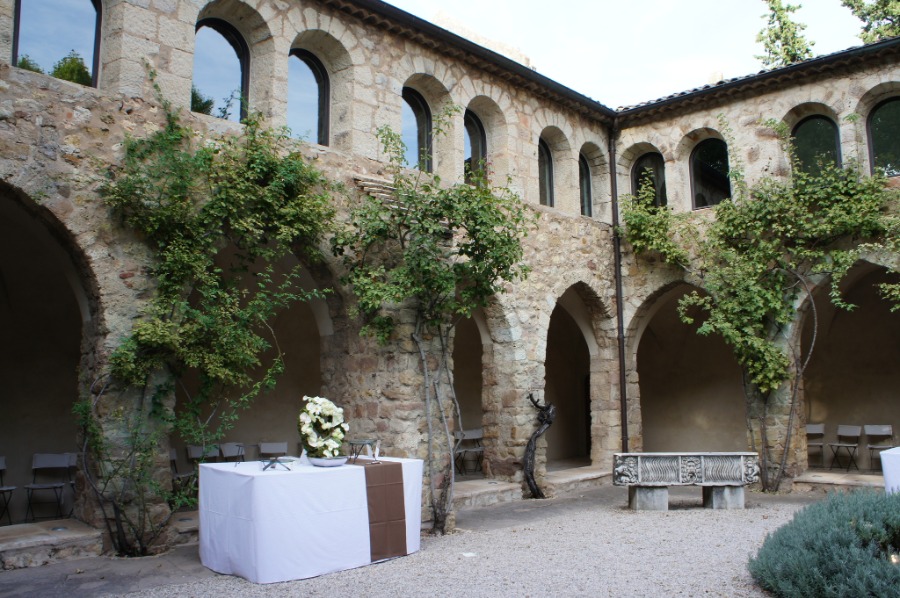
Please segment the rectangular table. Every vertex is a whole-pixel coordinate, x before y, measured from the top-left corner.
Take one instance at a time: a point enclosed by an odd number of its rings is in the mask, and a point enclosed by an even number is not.
[[[369,511],[364,467],[347,464],[339,467],[315,467],[299,460],[293,462],[291,471],[270,469],[263,472],[260,462],[201,464],[199,477],[200,557],[205,566],[219,573],[237,575],[257,583],[272,583],[306,578],[370,564]],[[402,466],[407,555],[420,548],[421,503],[423,460],[381,457],[383,461],[399,462]]]

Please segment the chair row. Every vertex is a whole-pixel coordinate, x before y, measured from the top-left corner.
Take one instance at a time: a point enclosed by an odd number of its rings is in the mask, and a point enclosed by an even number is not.
[[[74,482],[71,471],[77,466],[77,453],[34,453],[32,459],[32,481],[24,486],[27,498],[27,505],[25,521],[33,521],[39,518],[60,518],[71,515],[71,511],[64,515],[64,494],[67,487],[74,493]],[[13,494],[19,487],[12,485],[6,485],[4,479],[7,467],[5,456],[0,456],[0,524],[5,516],[8,523],[12,524],[10,505]],[[35,507],[41,509],[40,505],[51,505],[53,514],[36,516]]]
[[[837,425],[836,441],[826,443],[832,454],[829,470],[833,468],[836,462],[840,467],[841,454],[846,452],[847,460],[846,471],[852,466],[859,470],[856,458],[860,444],[860,439],[864,431],[867,441],[866,448],[869,452],[870,469],[874,470],[874,462],[877,457],[880,462],[880,452],[894,447],[894,437],[892,425],[888,424],[852,425]],[[806,425],[807,445],[809,449],[818,449],[821,454],[821,464],[824,468],[825,458],[825,423]]]

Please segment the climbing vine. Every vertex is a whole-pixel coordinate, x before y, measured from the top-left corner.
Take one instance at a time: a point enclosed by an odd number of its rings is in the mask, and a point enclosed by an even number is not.
[[[815,174],[804,171],[794,154],[784,125],[769,124],[777,129],[792,163],[791,174],[785,179],[765,178],[749,189],[744,183],[740,164],[732,169],[733,197],[713,207],[713,219],[673,213],[669,208],[653,206],[653,189],[645,185],[624,209],[625,234],[637,254],[656,253],[667,262],[680,267],[701,290],[686,295],[679,303],[679,314],[684,323],[691,323],[697,307],[702,314],[698,334],[717,334],[731,347],[743,371],[751,437],[754,419],[759,425],[761,458],[778,472],[771,479],[768,466],[762,469],[763,488],[777,490],[790,446],[790,425],[780,465],[775,465],[766,435],[771,403],[786,384],[790,402],[789,417],[793,419],[800,380],[814,348],[810,346],[803,357],[793,352],[789,337],[799,300],[808,298],[814,286],[831,282],[830,300],[839,307],[853,309],[840,298],[840,281],[864,251],[895,245],[900,228],[896,210],[900,202],[900,193],[889,186],[883,174],[861,177],[859,165],[850,160],[844,167],[821,163]],[[897,290],[887,285],[882,288],[886,296],[896,298]]]
[[[111,355],[108,377],[97,382],[93,397],[76,408],[94,467],[88,473],[102,505],[112,505],[116,526],[128,529],[115,535],[120,553],[146,554],[149,538],[161,531],[161,524],[147,525],[150,509],[137,499],[146,491],[162,492],[166,486],[151,482],[152,456],[160,453],[160,430],[176,429],[186,442],[206,446],[219,440],[260,392],[273,387],[284,367],[271,321],[280,310],[318,294],[302,290],[298,284],[299,266],[288,267],[288,254],[310,263],[320,259],[319,245],[333,220],[329,184],[322,174],[304,161],[283,132],[266,129],[257,114],[245,120],[241,134],[205,139],[195,135],[164,99],[165,126],[148,137],[127,139],[123,164],[110,170],[100,194],[122,223],[139,235],[154,254],[149,273],[156,283],[155,293],[131,333]],[[100,396],[111,393],[137,392],[141,402],[134,414],[117,418],[101,412]],[[101,430],[101,425],[116,425],[121,430],[116,441]],[[170,405],[177,386],[180,405],[176,413]],[[179,382],[187,375],[198,382],[190,387]],[[175,507],[185,498],[168,496]]]
[[[334,237],[333,252],[344,257],[349,273],[347,279],[357,298],[359,312],[366,322],[362,332],[388,343],[399,327],[394,315],[398,305],[411,305],[416,315],[411,337],[418,352],[424,380],[423,397],[428,427],[428,461],[434,530],[443,533],[451,510],[453,486],[452,437],[448,421],[451,412],[459,423],[459,407],[453,394],[452,373],[448,367],[450,336],[455,325],[505,289],[504,285],[528,276],[521,242],[533,220],[520,200],[507,186],[492,186],[484,169],[472,169],[468,183],[442,187],[439,177],[403,168],[405,148],[398,134],[385,126],[377,131],[392,172],[392,195],[388,198],[366,197],[351,213],[349,227]],[[435,119],[435,135],[442,134],[444,125],[454,109]],[[433,421],[437,421],[441,431],[434,430]]]

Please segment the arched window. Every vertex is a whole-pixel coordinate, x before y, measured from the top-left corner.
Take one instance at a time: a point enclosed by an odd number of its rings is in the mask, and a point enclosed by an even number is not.
[[[649,152],[639,157],[634,164],[631,175],[632,181],[632,194],[637,196],[642,186],[648,181],[654,191],[654,204],[658,206],[663,206],[667,205],[667,199],[664,166],[664,160],[661,154],[657,152]]]
[[[46,73],[58,78],[86,85],[96,86],[98,82],[100,30],[102,13],[100,0],[78,0],[62,4],[57,0],[15,0],[12,57],[14,65],[29,70]]]
[[[871,113],[868,121],[869,145],[872,170],[882,168],[887,176],[900,176],[900,98],[892,98],[878,105]]]
[[[589,163],[586,157],[580,153],[579,156],[579,185],[581,205],[581,214],[584,216],[592,216],[592,199],[591,176],[591,171]]]
[[[554,201],[553,168],[552,157],[549,146],[541,137],[538,142],[539,193],[540,205],[553,207]]]
[[[196,30],[193,79],[192,109],[235,121],[244,119],[247,115],[247,103],[249,95],[249,79],[250,57],[249,49],[242,35],[228,21],[211,17],[198,20]],[[196,96],[213,102],[207,104],[209,109],[197,110]]]
[[[797,124],[792,132],[793,144],[800,169],[811,174],[818,174],[825,164],[840,165],[839,134],[837,126],[830,118],[819,115],[814,115],[804,119]]]
[[[432,172],[432,120],[430,108],[421,94],[409,87],[404,87],[402,91],[402,97],[404,101],[402,108],[402,139],[406,147],[405,162],[412,167],[416,167],[427,172]]]
[[[485,130],[480,120],[475,113],[467,109],[464,114],[464,152],[465,158],[464,163],[465,179],[467,183],[472,183],[472,173],[484,170],[486,166],[485,163],[487,156],[487,143]]]
[[[328,74],[322,62],[313,54],[303,49],[294,49],[290,51],[289,66],[288,103],[288,126],[295,136],[310,140],[314,140],[320,145],[329,145],[329,122],[330,88]]]
[[[727,144],[720,139],[710,138],[699,143],[691,155],[691,167],[692,187],[695,209],[712,206],[731,196],[730,180],[728,175],[729,169]]]

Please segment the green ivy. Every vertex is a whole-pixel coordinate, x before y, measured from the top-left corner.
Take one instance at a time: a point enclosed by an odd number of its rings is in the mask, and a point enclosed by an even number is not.
[[[417,314],[412,339],[419,350],[425,383],[423,392],[428,428],[434,530],[442,532],[452,503],[452,462],[449,458],[451,444],[445,405],[451,402],[459,413],[452,391],[452,373],[447,366],[451,331],[458,321],[489,302],[494,295],[504,292],[507,284],[526,277],[529,271],[523,260],[522,241],[535,219],[508,186],[493,186],[483,169],[470,172],[470,184],[442,185],[439,177],[403,169],[404,146],[398,134],[385,126],[377,130],[393,174],[393,191],[390,199],[367,197],[351,211],[349,227],[334,237],[333,252],[344,258],[349,273],[346,278],[358,300],[358,311],[365,321],[363,332],[387,344],[397,329],[393,315],[398,305],[411,305]],[[432,428],[432,408],[444,427],[445,442],[435,455],[436,436]],[[441,134],[447,119],[459,109],[453,109],[435,119],[435,135]],[[438,478],[450,481],[450,487],[439,493],[435,487]],[[436,344],[425,339],[436,338],[439,349],[433,354]]]
[[[273,387],[284,366],[271,323],[277,314],[293,304],[322,294],[301,290],[298,279],[300,266],[286,267],[288,255],[310,264],[322,258],[319,247],[332,225],[331,186],[324,176],[304,160],[285,131],[266,129],[257,114],[244,121],[242,133],[208,139],[196,136],[167,101],[162,100],[166,125],[146,138],[128,138],[122,165],[112,169],[99,192],[124,225],[137,233],[155,256],[148,273],[156,282],[155,294],[128,336],[110,357],[111,382],[104,392],[133,389],[151,404],[122,423],[131,439],[116,450],[98,429],[97,398],[77,408],[94,463],[95,488],[131,486],[147,489],[147,478],[135,467],[130,470],[116,466],[123,449],[131,462],[152,457],[159,430],[174,426],[186,442],[206,446],[218,441],[258,394]],[[196,391],[181,385],[177,415],[165,407],[179,381],[188,375],[197,380]],[[100,491],[101,502],[110,501],[118,512],[126,513],[125,495]],[[118,546],[121,553],[134,553],[133,546]]]
[[[860,167],[851,160],[843,168],[822,163],[816,174],[805,173],[795,159],[787,137],[783,136],[784,146],[794,165],[788,179],[765,178],[749,190],[743,182],[741,167],[732,169],[734,197],[715,206],[711,221],[699,214],[675,215],[669,209],[652,206],[652,190],[642,190],[624,209],[625,234],[637,254],[653,253],[682,269],[703,291],[687,294],[679,303],[680,317],[690,324],[692,308],[700,308],[703,317],[698,334],[717,334],[730,345],[744,373],[749,404],[762,402],[758,417],[765,447],[766,412],[770,395],[789,381],[793,401],[806,361],[785,352],[785,328],[794,321],[797,300],[826,278],[830,278],[832,302],[850,310],[839,294],[839,282],[864,251],[895,244],[900,227],[896,213],[900,198],[881,173],[871,177],[860,176]],[[888,285],[881,290],[889,297],[898,292]]]

